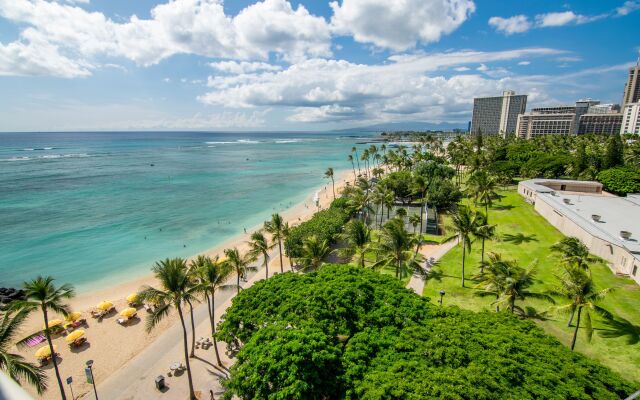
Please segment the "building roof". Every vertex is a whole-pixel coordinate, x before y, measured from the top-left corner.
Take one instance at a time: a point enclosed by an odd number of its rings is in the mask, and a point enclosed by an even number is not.
[[[570,193],[549,190],[548,192],[539,192],[536,201],[542,200],[553,207],[557,211],[574,222],[592,235],[608,242],[627,249],[636,259],[640,260],[640,196],[631,194],[628,198],[602,195]],[[620,231],[632,232],[630,239],[626,240],[621,237]],[[593,220],[592,215],[599,215],[601,218],[599,222]]]
[[[541,178],[537,179],[532,179],[520,182],[519,184],[524,186],[533,191],[540,193],[549,193],[557,191],[557,190],[544,185],[547,184],[567,184],[578,185],[588,187],[596,186],[597,187],[602,188],[603,185],[601,183],[594,181],[589,181],[557,179],[546,179]]]

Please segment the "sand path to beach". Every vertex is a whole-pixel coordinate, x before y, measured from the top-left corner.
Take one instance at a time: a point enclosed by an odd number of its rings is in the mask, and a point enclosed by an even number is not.
[[[63,380],[71,376],[73,380],[71,387],[75,398],[93,398],[93,388],[86,381],[84,370],[86,360],[94,360],[93,371],[98,387],[98,394],[101,399],[138,398],[184,398],[187,392],[186,375],[167,379],[167,383],[173,388],[165,393],[154,391],[153,380],[159,373],[166,377],[171,363],[183,361],[182,334],[177,313],[173,312],[150,333],[145,332],[146,313],[143,308],[138,311],[139,318],[128,326],[121,326],[116,321],[120,311],[127,307],[125,298],[128,294],[138,291],[142,285],[153,285],[157,283],[151,275],[143,278],[80,295],[69,302],[73,311],[81,311],[89,326],[85,328],[88,344],[78,349],[70,349],[61,335],[53,340],[60,357],[59,367]],[[312,216],[319,209],[312,204],[317,191],[321,210],[328,207],[333,199],[331,184],[329,180],[326,185],[312,191],[305,201],[281,213],[284,219],[291,225],[296,225]],[[213,349],[197,351],[204,361],[195,360],[193,367],[195,379],[202,388],[218,381],[207,371],[216,369],[206,363],[215,361]],[[253,231],[259,230],[262,226],[256,227],[203,253],[213,256],[222,255],[225,248],[236,247],[243,252],[247,250],[249,237]],[[209,337],[210,331],[205,303],[195,307],[196,337]],[[88,314],[102,300],[112,301],[118,311],[99,322]],[[49,390],[40,398],[30,386],[24,386],[35,398],[50,399],[60,398],[53,368],[49,365],[45,370],[49,378]],[[220,292],[216,298],[216,316],[221,317],[235,292]],[[22,331],[28,333],[42,329],[42,315],[34,314],[26,323]],[[336,174],[336,192],[341,191],[347,181],[353,181],[353,172],[349,170]],[[35,351],[45,343],[31,348],[13,349],[31,362],[36,362]],[[269,267],[270,275],[281,270],[278,252],[273,250]],[[264,279],[265,272],[259,259],[255,264],[260,266],[260,270],[252,275],[243,286],[251,286],[256,280]],[[68,398],[72,398],[70,387],[65,384]],[[289,270],[289,261],[284,257],[285,271]],[[223,357],[225,345],[220,343],[219,348]],[[232,363],[227,359],[225,363],[229,367]],[[62,318],[52,314],[50,318]],[[235,283],[235,275],[230,279]],[[187,319],[187,329],[191,331]],[[210,389],[219,390],[214,385]],[[184,382],[184,389],[179,385]]]

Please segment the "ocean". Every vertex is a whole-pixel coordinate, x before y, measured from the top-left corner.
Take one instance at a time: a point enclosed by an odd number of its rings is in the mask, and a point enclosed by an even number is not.
[[[323,175],[327,167],[333,167],[336,172],[352,169],[347,157],[356,142],[367,142],[371,135],[345,135],[329,133],[273,133],[139,132],[79,132],[75,133],[0,133],[0,286],[16,286],[40,274],[53,276],[58,283],[72,283],[80,292],[146,275],[155,261],[169,257],[190,256],[211,248],[270,218],[271,213],[284,211],[307,198],[318,186],[331,184]]]

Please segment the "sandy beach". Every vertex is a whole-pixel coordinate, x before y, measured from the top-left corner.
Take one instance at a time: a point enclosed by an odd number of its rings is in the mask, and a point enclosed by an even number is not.
[[[159,324],[150,334],[145,331],[145,318],[147,314],[144,309],[138,310],[138,318],[133,320],[128,326],[121,326],[116,321],[119,316],[119,312],[128,306],[125,298],[130,294],[138,291],[143,286],[157,284],[150,272],[147,276],[87,293],[82,293],[68,302],[72,311],[80,311],[88,323],[88,327],[82,327],[86,332],[87,344],[72,350],[62,336],[55,337],[53,341],[59,355],[59,367],[63,380],[72,376],[73,382],[71,386],[75,398],[92,390],[84,375],[85,362],[90,359],[94,361],[95,382],[99,385],[116,372],[123,369],[131,359],[153,343],[165,332],[171,329],[177,322],[177,313],[173,313]],[[304,201],[281,213],[284,219],[291,225],[296,225],[309,218],[319,209],[327,208],[333,199],[331,180],[326,185],[312,190]],[[262,226],[247,228],[247,233],[239,235],[208,250],[203,253],[211,256],[222,255],[225,248],[237,247],[244,253],[248,248],[247,242],[251,233],[262,228]],[[60,397],[53,368],[51,364],[44,368],[49,378],[49,388],[43,396],[37,396],[32,388],[27,385],[23,386],[36,398],[55,399]],[[90,311],[95,309],[96,304],[104,300],[113,302],[117,311],[99,321],[91,317]],[[42,315],[35,312],[25,324],[22,331],[25,335],[43,329]],[[336,174],[336,194],[340,192],[347,182],[353,180],[352,171],[348,170]],[[36,363],[35,351],[47,342],[43,342],[33,347],[15,350],[29,361]],[[269,264],[269,274],[280,272],[280,261],[275,250]],[[234,293],[221,293],[218,304],[228,301]],[[264,278],[265,273],[262,269],[253,275],[251,281]],[[320,207],[315,207],[312,200],[318,191]],[[288,260],[283,256],[284,271],[290,270]],[[196,307],[196,311],[201,313],[206,306],[202,304]],[[181,341],[181,335],[175,335],[175,343]],[[71,398],[70,386],[66,385],[67,395]],[[54,314],[48,318],[63,318]],[[223,344],[219,348],[223,352]],[[158,259],[164,258],[160,254]],[[260,264],[260,260],[254,264]]]

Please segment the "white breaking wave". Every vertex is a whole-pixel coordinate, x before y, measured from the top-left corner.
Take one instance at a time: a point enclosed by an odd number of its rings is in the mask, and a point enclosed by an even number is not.
[[[72,153],[70,154],[56,154],[44,155],[36,157],[26,157],[28,156],[20,157],[13,157],[5,159],[0,159],[0,161],[22,161],[37,160],[50,159],[73,158],[81,158],[90,157],[90,155],[85,153]]]

